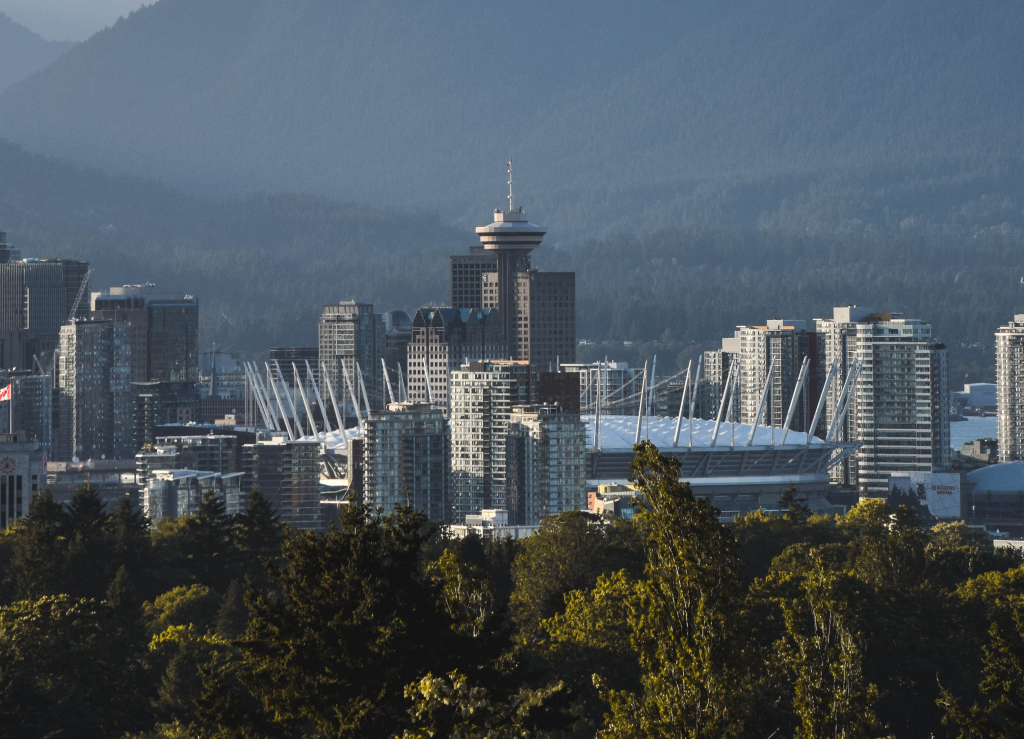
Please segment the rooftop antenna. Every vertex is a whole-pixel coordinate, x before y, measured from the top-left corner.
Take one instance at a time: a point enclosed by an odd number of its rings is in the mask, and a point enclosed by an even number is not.
[[[508,170],[508,177],[509,193],[508,197],[509,203],[509,213],[513,212],[513,188],[512,165],[512,157],[510,156],[507,166]]]

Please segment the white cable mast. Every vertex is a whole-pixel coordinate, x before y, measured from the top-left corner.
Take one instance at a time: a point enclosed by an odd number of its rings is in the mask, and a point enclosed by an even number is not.
[[[319,432],[317,428],[307,396],[304,390],[303,383],[299,382],[299,374],[295,362],[292,362],[293,376],[297,387],[314,437],[319,439]]]
[[[693,431],[692,422],[695,409],[696,397],[703,365],[703,353],[699,358],[696,373],[694,379],[693,386],[691,390],[691,399],[688,418],[688,432],[689,438],[687,443],[691,449],[693,445],[692,429]]]
[[[754,438],[767,404],[768,393],[770,392],[772,381],[774,378],[775,359],[773,355],[768,371],[765,383],[763,387],[756,413],[747,441],[745,445],[750,446]]]
[[[642,425],[644,400],[646,395],[647,381],[647,361],[645,361],[642,384],[640,395],[636,429],[635,436],[634,445],[639,443]]]
[[[307,377],[310,378],[315,395],[322,417],[325,429],[325,435],[333,432],[330,424],[326,407],[321,396],[318,384],[313,373],[308,359],[304,360],[307,372]]]
[[[328,391],[344,443],[347,445],[348,437],[345,425],[345,420],[344,416],[340,414],[337,406],[335,393],[332,386],[329,375],[323,362],[321,362],[321,369],[323,373],[323,378],[326,383]]]
[[[780,442],[780,445],[785,445],[786,440],[805,381],[808,373],[810,360],[810,356],[805,356],[801,367],[784,425]]]
[[[730,392],[733,375],[735,369],[736,361],[730,362],[729,372],[720,397],[719,407],[712,435],[710,446],[716,446],[719,430],[726,404],[726,397]]]
[[[685,403],[691,379],[691,375],[692,359],[688,363],[686,375],[684,382],[684,386],[680,401],[673,441],[673,447],[677,447]]]

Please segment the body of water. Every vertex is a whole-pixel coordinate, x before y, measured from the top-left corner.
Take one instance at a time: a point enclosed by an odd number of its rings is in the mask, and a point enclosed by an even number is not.
[[[997,419],[994,415],[984,417],[968,417],[965,421],[950,422],[950,436],[952,449],[959,451],[963,444],[977,439],[997,437]]]

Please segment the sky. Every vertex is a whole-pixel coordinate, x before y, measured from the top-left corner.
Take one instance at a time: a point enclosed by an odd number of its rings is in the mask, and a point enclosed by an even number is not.
[[[113,24],[117,19],[146,4],[152,4],[155,0],[0,0],[0,11],[48,40],[82,41],[100,30]]]

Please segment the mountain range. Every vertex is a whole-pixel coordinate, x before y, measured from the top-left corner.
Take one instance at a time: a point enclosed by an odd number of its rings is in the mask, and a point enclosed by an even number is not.
[[[264,191],[308,193],[378,206],[434,210],[465,225],[503,198],[505,160],[513,153],[520,200],[536,217],[574,237],[700,220],[717,225],[756,225],[783,206],[852,188],[911,188],[969,178],[985,194],[1001,195],[995,169],[1022,156],[1024,46],[1019,41],[1024,5],[1014,0],[866,0],[853,4],[839,0],[639,0],[633,3],[520,0],[503,4],[456,0],[292,0],[161,0],[119,21],[0,96],[0,135],[35,152],[129,176],[153,178],[195,193],[238,196]],[[924,205],[897,215],[946,223],[959,204]],[[715,202],[736,200],[736,207],[715,211]]]
[[[0,12],[0,92],[46,67],[75,45],[71,42],[47,41],[27,28],[15,22],[4,14]]]

